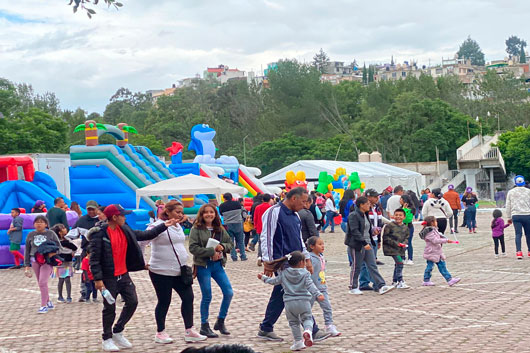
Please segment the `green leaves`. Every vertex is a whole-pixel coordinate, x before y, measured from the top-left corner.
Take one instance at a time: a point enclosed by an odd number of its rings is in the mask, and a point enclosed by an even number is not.
[[[530,127],[525,128],[521,126],[502,134],[499,138],[498,146],[500,150],[506,165],[506,169],[510,172],[523,175],[527,177],[530,176],[529,172],[530,170]]]
[[[461,45],[457,54],[459,58],[463,58],[471,60],[471,65],[484,66],[485,64],[485,59],[484,54],[481,49],[478,43],[469,36]]]
[[[77,125],[73,131],[74,133],[77,132],[81,131],[85,131],[85,124],[79,124],[78,127]]]

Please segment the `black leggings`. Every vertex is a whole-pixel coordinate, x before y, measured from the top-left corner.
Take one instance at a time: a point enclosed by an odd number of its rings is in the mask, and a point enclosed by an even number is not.
[[[179,295],[181,299],[181,314],[183,318],[186,330],[193,326],[193,304],[194,296],[191,284],[187,286],[182,283],[181,276],[171,276],[161,275],[148,271],[157,296],[158,302],[155,309],[155,315],[157,327],[157,332],[161,332],[165,330],[165,326],[166,316],[171,302],[172,294],[172,290],[175,290]]]
[[[504,234],[499,237],[493,237],[495,249],[495,254],[498,255],[498,254],[499,242],[501,246],[502,253],[505,253],[505,247]]]
[[[58,290],[59,298],[63,298],[62,294],[63,292],[63,284],[66,283],[66,287],[67,297],[69,299],[71,299],[71,281],[70,277],[67,277],[63,278],[59,278],[58,283]]]
[[[444,233],[447,227],[447,218],[437,218],[438,230],[441,234],[445,234]]]

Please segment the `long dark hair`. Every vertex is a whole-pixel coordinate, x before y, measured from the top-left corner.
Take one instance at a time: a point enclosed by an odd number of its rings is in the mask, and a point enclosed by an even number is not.
[[[208,207],[214,210],[215,216],[215,217],[212,223],[212,226],[215,232],[220,232],[224,229],[221,223],[221,221],[217,208],[210,204],[205,204],[200,207],[200,208],[198,212],[193,226],[197,228],[198,229],[206,230],[207,229],[206,224],[204,220],[204,213],[206,209]]]
[[[178,207],[183,207],[182,203],[179,203],[181,202],[175,200],[171,200],[164,205],[164,208],[161,213],[160,211],[159,218],[162,220],[166,221],[169,219],[168,212],[172,212],[174,210]]]
[[[355,198],[355,194],[353,190],[349,189],[346,189],[344,193],[342,198],[339,203],[339,211],[341,215],[345,215],[345,209],[349,201]]]
[[[401,198],[403,201],[403,203],[407,204],[407,207],[411,210],[412,214],[415,214],[416,212],[416,208],[414,203],[409,195],[404,194],[404,195],[401,196]]]
[[[59,223],[55,225],[49,230],[52,230],[58,237],[61,240],[65,237],[60,234],[62,229],[66,229],[66,227],[61,223]]]
[[[274,272],[279,270],[283,268],[286,262],[292,267],[293,267],[299,264],[300,262],[305,261],[305,256],[299,251],[294,251],[289,254],[281,258],[272,261],[268,263],[268,265]]]

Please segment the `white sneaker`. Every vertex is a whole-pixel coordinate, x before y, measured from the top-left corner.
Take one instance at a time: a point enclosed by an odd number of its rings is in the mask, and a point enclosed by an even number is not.
[[[497,254],[495,254],[495,259],[498,259],[499,257],[499,255]]]
[[[408,289],[411,287],[407,285],[404,281],[400,281],[400,283],[399,281],[396,287],[396,289]]]
[[[414,265],[414,264],[413,260],[406,260],[404,263],[404,264],[409,265]]]
[[[329,325],[327,325],[326,328],[327,333],[334,337],[342,335],[340,334],[342,333],[338,331],[335,325],[331,324]]]
[[[386,285],[382,287],[379,290],[379,294],[383,295],[384,294],[395,289],[395,287],[394,286],[390,286]]]
[[[299,351],[305,349],[306,347],[303,340],[299,340],[301,341],[294,341],[294,344],[289,348],[293,351]]]
[[[203,341],[207,339],[207,336],[202,335],[199,333],[192,327],[192,328],[186,330],[185,338],[185,342],[196,342]]]
[[[120,351],[119,347],[116,345],[112,338],[106,340],[104,340],[102,344],[102,347],[103,351],[116,352]]]
[[[293,345],[291,346],[291,350],[294,351],[300,351],[305,348],[305,345],[303,340],[299,340],[301,341],[294,341]]]
[[[164,331],[160,332],[156,332],[158,333],[155,335],[155,343],[166,344],[172,343],[173,341],[173,339]]]
[[[349,292],[351,294],[359,295],[363,295],[363,292],[358,288],[353,288],[355,289],[350,289]]]
[[[303,342],[306,348],[307,347],[311,347],[313,344],[312,330],[308,330],[310,329],[303,331]]]
[[[123,336],[123,333],[119,332],[121,333],[114,333],[112,339],[117,346],[122,349],[125,349],[132,348],[132,344]]]

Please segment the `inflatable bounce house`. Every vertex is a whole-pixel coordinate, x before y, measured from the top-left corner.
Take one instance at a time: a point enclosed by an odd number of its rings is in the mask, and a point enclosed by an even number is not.
[[[22,212],[21,216],[24,220],[23,229],[22,252],[24,249],[25,237],[29,232],[33,230],[33,220],[37,214],[29,213],[37,200],[42,200],[48,208],[53,207],[54,199],[61,196],[69,206],[72,202],[58,191],[55,181],[48,175],[39,171],[35,171],[33,161],[29,156],[4,156],[0,158],[0,266],[7,266],[13,264],[13,258],[9,251],[9,239],[7,233],[12,221],[10,214],[12,208],[20,208]],[[77,212],[67,211],[68,222],[70,226],[74,225],[78,218]]]
[[[188,150],[194,151],[196,155],[192,163],[182,163],[182,152],[183,146],[177,142],[173,142],[172,146],[167,149],[171,155],[171,163],[169,167],[173,174],[177,176],[192,174],[215,178],[220,178],[226,181],[241,185],[248,190],[247,195],[238,195],[242,197],[251,197],[255,196],[259,193],[273,193],[279,191],[265,186],[262,182],[256,178],[262,173],[258,168],[247,167],[239,163],[236,157],[223,155],[216,159],[215,156],[217,150],[213,141],[216,134],[215,130],[205,124],[198,124],[193,127],[191,131],[191,140],[188,146]]]

